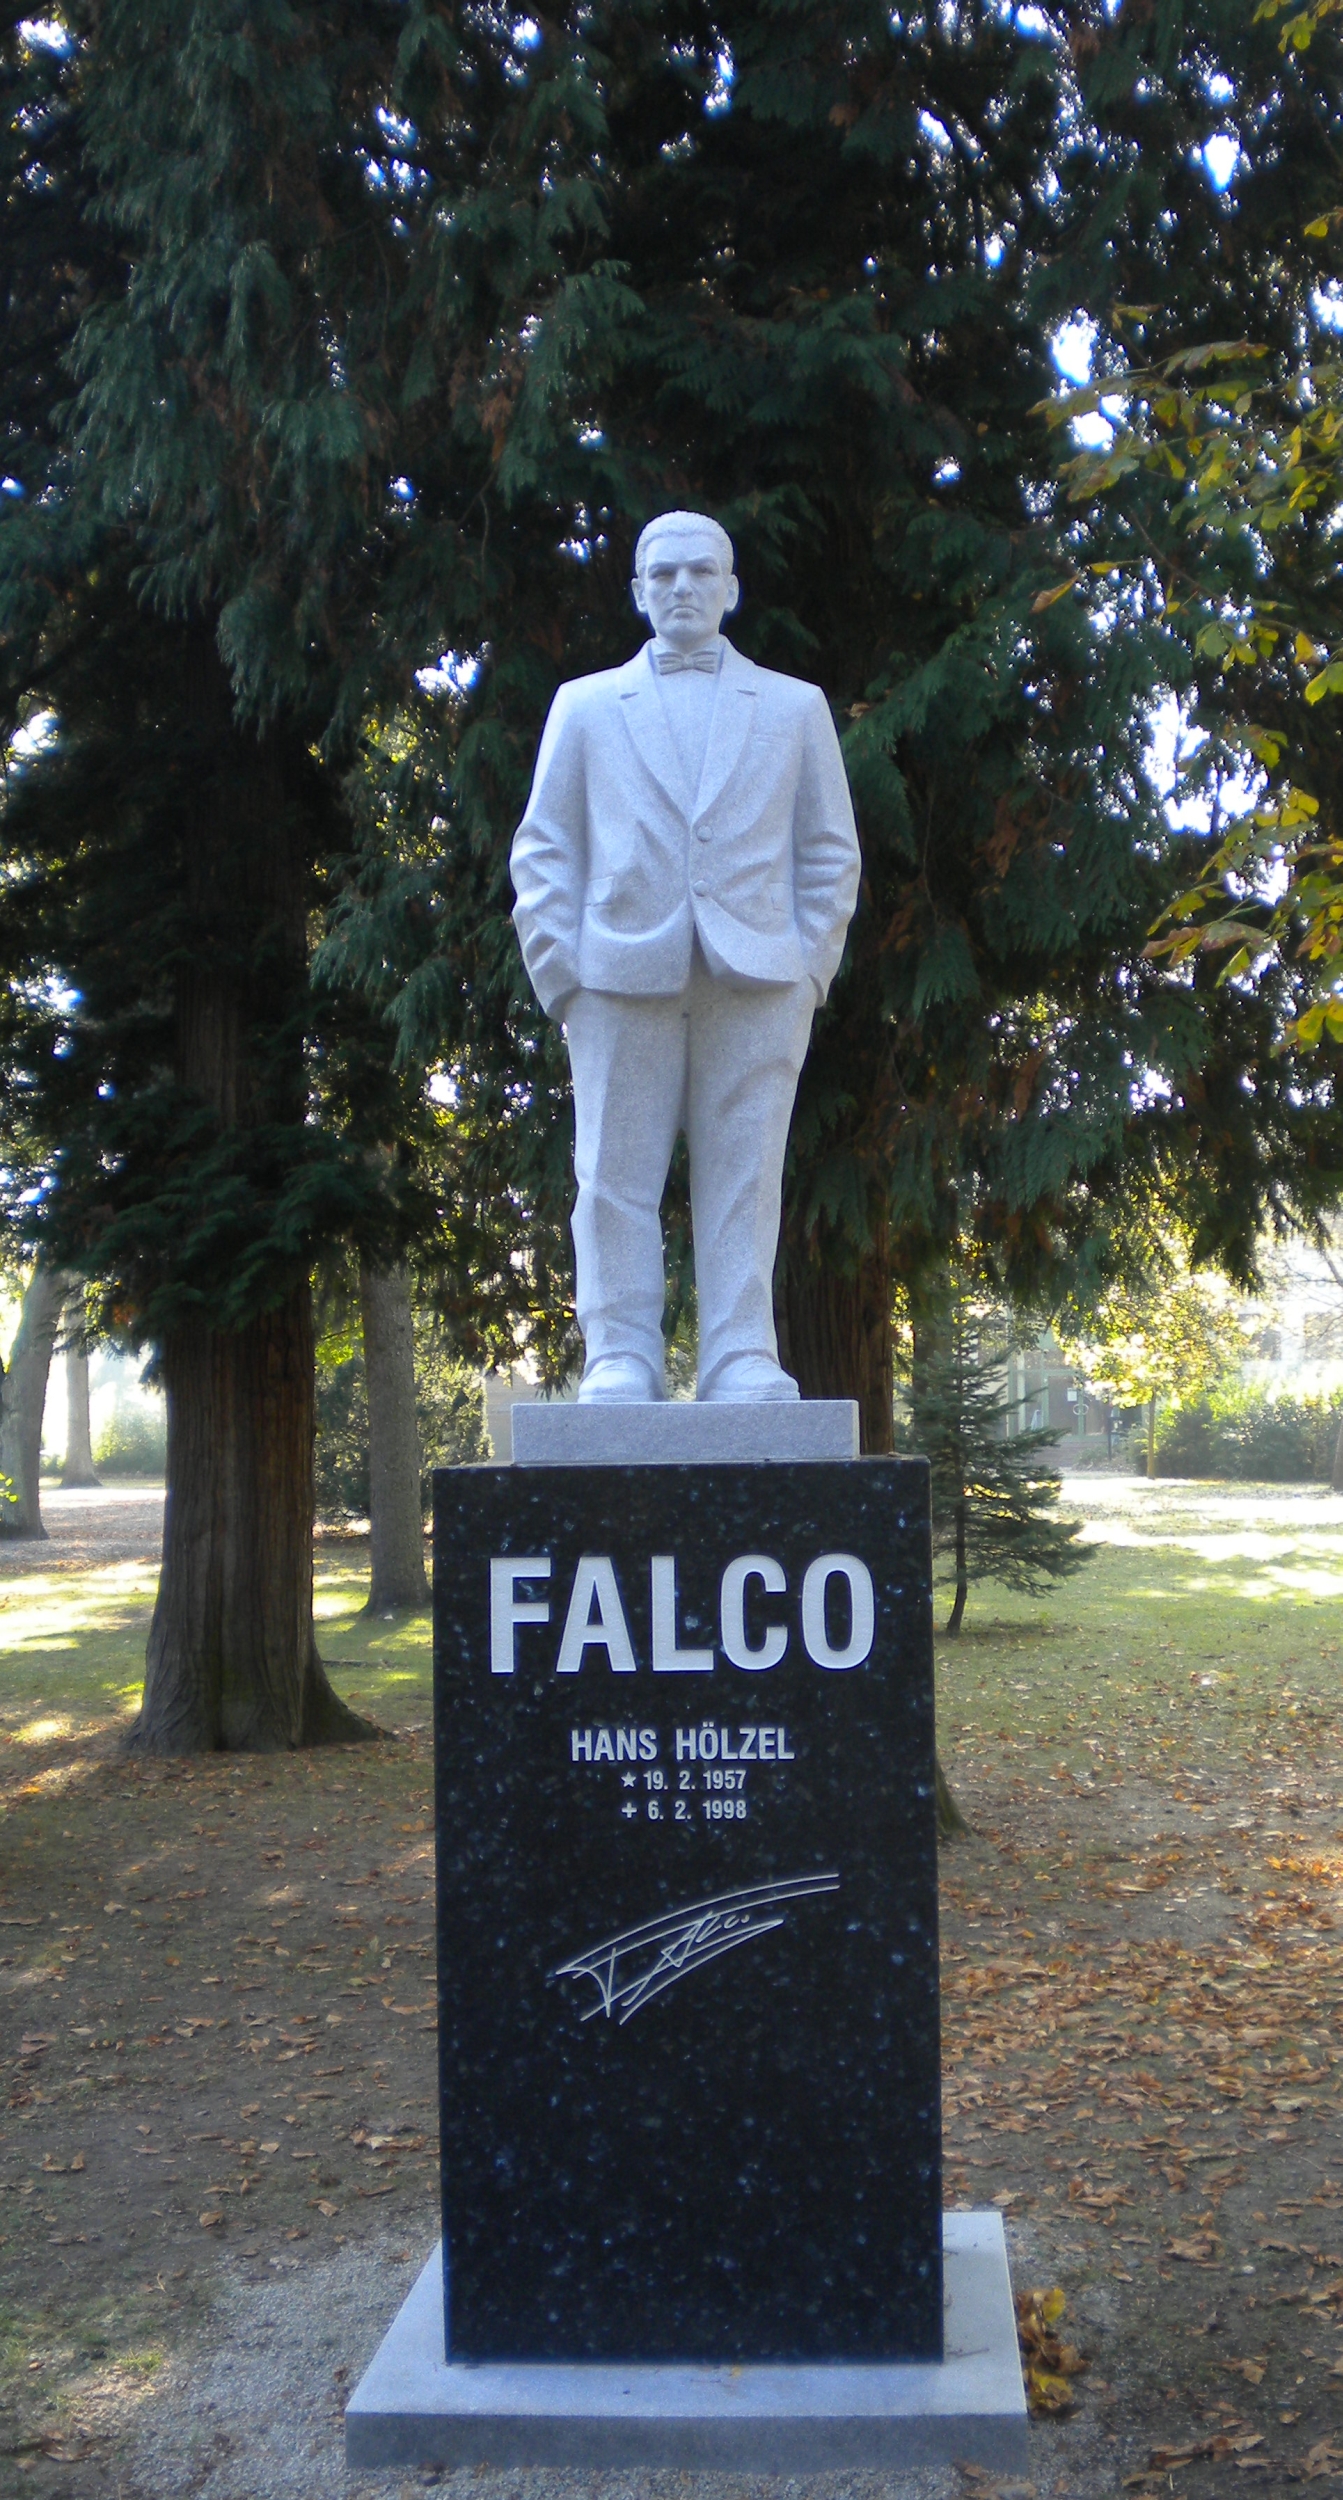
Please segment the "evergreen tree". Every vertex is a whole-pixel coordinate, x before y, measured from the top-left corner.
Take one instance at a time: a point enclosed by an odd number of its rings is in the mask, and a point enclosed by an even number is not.
[[[1079,1522],[1057,1517],[1060,1476],[1040,1463],[1041,1453],[1061,1439],[1057,1429],[1014,1431],[1019,1418],[1005,1395],[1006,1345],[956,1279],[920,1301],[910,1369],[910,1444],[930,1461],[934,1557],[951,1559],[954,1601],[945,1628],[948,1638],[960,1635],[970,1584],[986,1578],[1035,1597],[1079,1569],[1089,1554],[1077,1541]]]
[[[841,716],[867,869],[844,975],[818,1027],[794,1126],[780,1287],[785,1353],[808,1391],[859,1396],[866,1447],[889,1446],[891,1280],[936,1259],[966,1225],[1016,1292],[1096,1277],[1096,1205],[1179,1190],[1201,1255],[1246,1269],[1263,1210],[1308,1215],[1338,1184],[1332,1057],[1307,1079],[1275,1049],[1299,979],[1287,966],[1252,1006],[1198,969],[1171,979],[1143,955],[1151,918],[1186,880],[1190,847],[1172,838],[1143,767],[1153,689],[1187,685],[1197,664],[1166,612],[1161,576],[1139,556],[1179,495],[1152,484],[1081,522],[1063,516],[1039,403],[1053,380],[1050,335],[1064,317],[1107,314],[1116,288],[1205,322],[1205,248],[1218,230],[1197,150],[1219,116],[1206,86],[1223,51],[1240,78],[1256,43],[1229,6],[1106,17],[1063,8],[1032,27],[986,7],[897,20],[882,8],[753,4],[714,13],[633,7],[547,20],[504,102],[480,81],[463,90],[469,198],[452,212],[431,319],[443,367],[492,377],[490,476],[459,433],[457,475],[410,469],[425,513],[471,516],[475,615],[457,611],[454,648],[481,655],[475,682],[423,739],[396,844],[371,843],[347,902],[343,952],[387,1001],[408,1051],[443,1049],[458,1071],[483,1155],[477,1204],[519,1213],[548,1283],[563,1278],[563,1061],[521,991],[502,866],[545,703],[557,677],[624,658],[636,642],[625,590],[636,525],[660,504],[701,504],[735,531],[746,593],[739,638],[759,659],[819,677]],[[1269,247],[1290,252],[1280,174],[1266,157],[1265,243],[1243,293],[1263,301]],[[496,247],[503,230],[534,243],[524,347],[510,354],[517,262]],[[538,144],[557,206],[544,236],[533,219]],[[1241,281],[1231,252],[1216,260],[1217,318]],[[1310,139],[1306,188],[1329,153]],[[1062,564],[1081,586],[1054,599]]]
[[[405,1087],[358,1041],[367,1013],[310,991],[306,958],[323,857],[339,846],[336,785],[311,754],[321,713],[241,722],[208,607],[157,614],[136,581],[136,515],[105,515],[61,427],[74,336],[123,299],[133,269],[105,240],[89,133],[95,42],[61,48],[12,28],[5,67],[26,102],[8,120],[7,230],[15,246],[2,391],[10,495],[3,538],[4,680],[10,722],[50,706],[60,733],[13,762],[4,803],[9,869],[0,904],[8,999],[6,1141],[23,1222],[51,1254],[101,1280],[106,1320],[158,1349],[170,1410],[164,1560],[135,1743],[157,1750],[288,1744],[370,1732],[334,1696],[317,1659],[311,1616],[313,1377],[309,1269],[333,1235],[393,1255],[409,1223],[406,1179],[370,1151],[404,1132]]]
[[[552,1345],[563,1332],[566,1117],[563,1055],[524,992],[504,866],[546,704],[560,675],[622,659],[636,642],[626,585],[638,524],[670,503],[716,511],[740,543],[746,648],[822,682],[843,724],[865,851],[864,903],[799,1096],[780,1279],[787,1348],[806,1390],[858,1395],[868,1447],[889,1447],[891,1277],[935,1258],[969,1223],[1017,1290],[1086,1263],[1097,1200],[1180,1182],[1200,1253],[1246,1263],[1264,1204],[1306,1211],[1333,1188],[1339,1161],[1327,1051],[1306,1083],[1274,1050],[1296,977],[1286,965],[1254,1003],[1143,959],[1145,930],[1186,874],[1142,769],[1151,690],[1192,670],[1145,554],[1179,494],[1150,476],[1065,531],[1043,422],[1056,324],[1123,299],[1245,327],[1295,267],[1292,217],[1331,170],[1339,100],[1310,56],[1292,72],[1308,109],[1285,150],[1275,124],[1255,172],[1257,211],[1218,254],[1195,152],[1221,112],[1207,83],[1226,65],[1249,98],[1278,56],[1232,0],[1007,14],[985,4],[902,18],[868,0],[596,0],[535,21],[436,0],[300,0],[240,12],[234,0],[76,0],[64,60],[11,32],[10,196],[20,259],[3,414],[23,498],[0,529],[0,607],[10,708],[62,696],[103,632],[104,687],[120,668],[143,739],[68,856],[68,921],[109,885],[160,736],[177,763],[179,877],[143,905],[181,1011],[143,1013],[149,952],[116,996],[142,1059],[85,1124],[51,1191],[52,1240],[86,1225],[83,1261],[138,1278],[136,1310],[164,1337],[207,1290],[227,1323],[179,1361],[173,1479],[194,1487],[204,1552],[255,1555],[269,1506],[250,1494],[222,1517],[204,1476],[214,1415],[267,1412],[271,1381],[308,1375],[307,1263],[336,1231],[391,1259],[409,1222],[305,1114],[303,1084],[321,1015],[302,955],[319,863],[360,823],[339,957],[394,1022],[408,1086],[444,1056],[466,1104],[458,1238],[476,1244],[496,1311],[524,1304]],[[162,1673],[144,1729],[154,1742],[287,1741],[305,1725],[301,1539],[293,1527],[245,1681],[290,1699],[208,1716],[184,1692],[217,1634],[169,1561]],[[38,857],[70,773],[59,760],[29,774],[26,842]],[[289,1484],[310,1419],[294,1409],[280,1434]],[[169,1124],[132,1118],[169,1066]],[[269,1463],[254,1433],[233,1478],[259,1486]],[[393,716],[414,727],[398,759],[378,741]],[[459,699],[422,675],[449,652]],[[192,783],[190,725],[200,718],[207,770]],[[50,1103],[74,1074],[45,1061]]]

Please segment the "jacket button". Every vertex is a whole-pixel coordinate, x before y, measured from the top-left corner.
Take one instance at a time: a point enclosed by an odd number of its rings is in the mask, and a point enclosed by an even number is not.
[[[697,896],[704,896],[710,891],[706,880],[698,879],[692,883],[692,892]]]

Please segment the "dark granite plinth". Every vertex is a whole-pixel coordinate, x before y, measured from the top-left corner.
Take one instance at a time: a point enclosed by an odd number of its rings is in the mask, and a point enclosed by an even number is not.
[[[933,1740],[927,1470],[920,1462],[868,1460],[788,1465],[444,1470],[435,1477],[436,1699],[443,2159],[449,2353],[470,2361],[784,2362],[938,2359],[942,2333]]]

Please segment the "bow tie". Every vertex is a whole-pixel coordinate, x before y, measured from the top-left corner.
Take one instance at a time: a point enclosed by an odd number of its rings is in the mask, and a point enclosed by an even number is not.
[[[684,654],[671,650],[656,651],[653,655],[658,672],[667,675],[693,670],[705,674],[717,674],[718,654],[716,650],[706,648]]]

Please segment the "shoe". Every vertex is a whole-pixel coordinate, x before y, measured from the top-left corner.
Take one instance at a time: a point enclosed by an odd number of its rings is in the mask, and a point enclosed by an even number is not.
[[[718,1366],[707,1385],[700,1387],[699,1396],[703,1402],[772,1403],[798,1402],[801,1395],[796,1381],[774,1361],[762,1355],[747,1355],[729,1359]]]
[[[622,1402],[631,1403],[662,1402],[664,1391],[648,1365],[637,1356],[609,1356],[597,1360],[585,1370],[577,1392],[577,1403]]]

